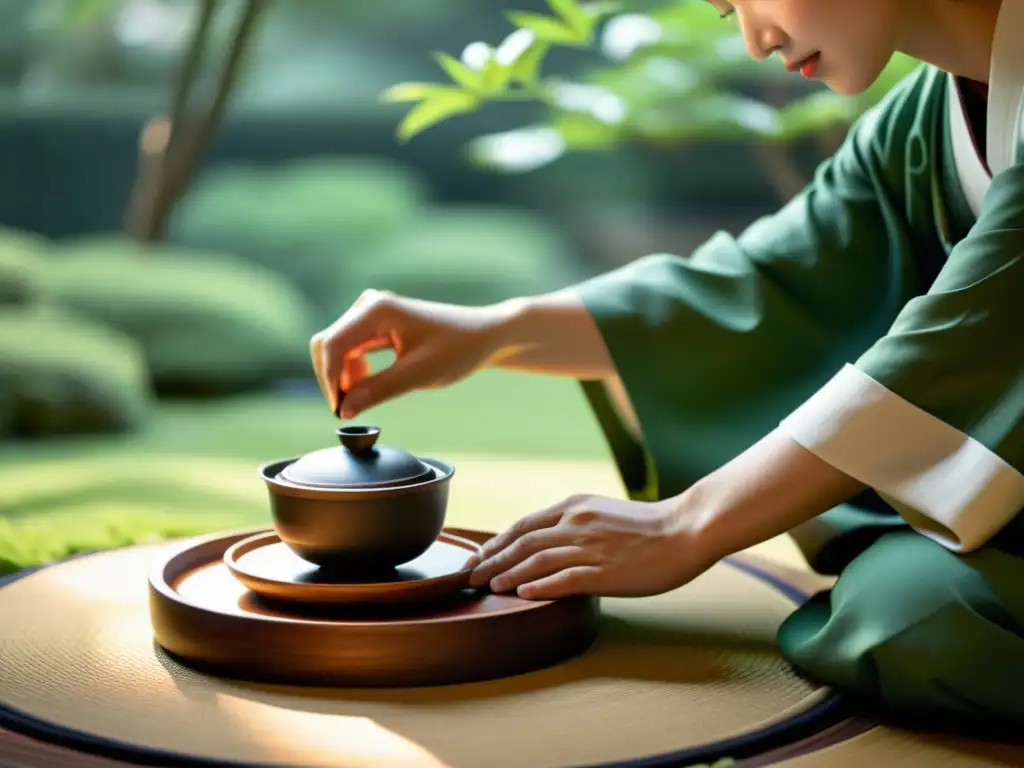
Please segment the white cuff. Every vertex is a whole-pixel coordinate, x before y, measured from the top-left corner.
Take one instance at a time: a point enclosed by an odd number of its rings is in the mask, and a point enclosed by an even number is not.
[[[895,394],[853,365],[847,366],[780,425],[798,443],[828,463],[875,490],[910,526],[951,550],[965,552],[981,546],[1024,507],[1024,475],[977,441]]]

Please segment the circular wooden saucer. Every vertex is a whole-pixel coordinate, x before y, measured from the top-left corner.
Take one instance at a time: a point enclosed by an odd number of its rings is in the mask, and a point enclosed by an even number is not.
[[[235,543],[224,553],[224,563],[236,578],[254,593],[268,599],[317,604],[387,604],[432,600],[449,596],[468,588],[471,571],[466,564],[481,547],[476,542],[444,531],[438,539],[423,555],[408,563],[383,573],[348,573],[330,572],[300,558],[272,531],[265,531]]]
[[[512,595],[497,595],[486,591],[462,590],[438,600],[385,604],[339,605],[268,601],[239,581],[224,561],[228,549],[253,535],[248,533],[212,537],[185,545],[157,564],[149,577],[150,616],[155,642],[181,662],[220,676],[276,683],[367,687],[437,685],[493,679],[537,670],[561,662],[586,650],[598,636],[599,600],[583,597],[552,601],[527,601]],[[480,545],[493,534],[450,528],[444,533]]]

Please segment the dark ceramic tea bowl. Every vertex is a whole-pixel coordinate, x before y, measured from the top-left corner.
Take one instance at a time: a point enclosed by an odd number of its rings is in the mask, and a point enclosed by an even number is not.
[[[369,426],[352,426],[337,429],[340,446],[318,450],[304,456],[270,462],[259,469],[268,488],[274,528],[283,543],[302,559],[332,571],[346,572],[387,571],[423,555],[443,530],[454,465],[431,458],[420,459],[396,448],[377,444],[380,428]]]

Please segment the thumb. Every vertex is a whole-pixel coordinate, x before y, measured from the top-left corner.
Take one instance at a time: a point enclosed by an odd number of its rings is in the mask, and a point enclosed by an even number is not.
[[[311,353],[318,381],[332,409],[336,411],[338,406],[338,390],[341,384],[341,377],[346,357],[352,352],[389,346],[396,319],[387,304],[381,299],[373,297],[361,301],[328,328],[315,336],[311,343]]]
[[[420,347],[397,359],[393,364],[362,380],[347,394],[342,407],[342,417],[349,419],[353,418],[361,412],[422,387],[428,383],[430,370],[430,355]]]

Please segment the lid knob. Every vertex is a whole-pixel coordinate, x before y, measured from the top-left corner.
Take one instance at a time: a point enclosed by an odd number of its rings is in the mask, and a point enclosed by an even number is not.
[[[375,426],[350,426],[339,428],[335,431],[342,445],[353,454],[359,456],[364,456],[372,454],[380,433],[380,428]]]
[[[316,450],[297,459],[281,470],[282,479],[299,485],[340,490],[371,487],[378,488],[398,487],[426,481],[434,476],[435,468],[410,454],[377,441],[382,431],[378,426],[352,425],[343,427],[335,427],[335,434],[342,445]]]

